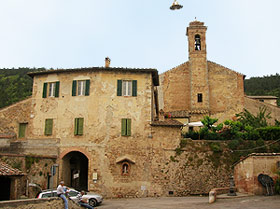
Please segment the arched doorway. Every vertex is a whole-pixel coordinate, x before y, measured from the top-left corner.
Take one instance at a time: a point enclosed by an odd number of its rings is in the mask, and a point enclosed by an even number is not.
[[[83,153],[76,151],[72,151],[65,155],[62,160],[63,162],[62,174],[63,180],[64,180],[66,185],[76,189],[79,190],[83,190],[87,191],[88,189],[88,159]]]

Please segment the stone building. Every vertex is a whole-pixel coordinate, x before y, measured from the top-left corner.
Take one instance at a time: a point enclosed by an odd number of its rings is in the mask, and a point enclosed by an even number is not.
[[[277,106],[277,101],[278,97],[274,96],[247,96],[248,98],[256,100],[262,102],[272,105]]]
[[[244,106],[244,94],[243,81],[245,76],[228,68],[211,61],[207,60],[206,35],[207,28],[202,21],[192,21],[187,29],[188,43],[188,50],[189,60],[182,64],[160,75],[160,85],[158,89],[159,99],[159,108],[169,113],[172,118],[180,118],[179,120],[187,124],[189,117],[191,122],[200,121],[204,115],[210,115],[211,117],[218,118],[220,123],[227,119],[232,119],[235,115],[243,110]]]
[[[268,193],[267,189],[258,181],[258,177],[260,174],[267,175],[274,179],[274,183],[278,177],[277,173],[280,169],[280,153],[252,153],[238,162],[234,167],[234,172],[235,186],[239,192],[252,194],[259,195],[263,195]]]
[[[159,163],[166,163],[180,142],[182,124],[176,121],[159,117],[154,88],[159,84],[157,69],[110,68],[106,59],[106,67],[100,67],[73,69],[48,70],[29,74],[33,79],[33,92],[31,98],[0,110],[1,126],[1,133],[9,134],[10,138],[1,141],[1,158],[7,161],[11,158],[10,154],[14,153],[14,158],[22,161],[21,168],[27,172],[28,182],[40,185],[43,189],[57,186],[58,179],[63,179],[68,186],[81,189],[98,192],[107,197],[138,196],[165,195],[167,192],[159,182],[153,184]]]

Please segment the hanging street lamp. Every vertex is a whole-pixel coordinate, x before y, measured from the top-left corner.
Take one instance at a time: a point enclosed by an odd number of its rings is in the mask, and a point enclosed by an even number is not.
[[[174,1],[170,7],[170,10],[178,10],[182,8],[183,6],[178,3],[177,0],[174,0]]]

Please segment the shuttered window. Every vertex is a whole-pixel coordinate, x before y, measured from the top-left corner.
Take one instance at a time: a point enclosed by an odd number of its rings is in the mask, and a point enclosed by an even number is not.
[[[52,135],[53,125],[53,119],[46,119],[45,122],[45,135],[48,136]]]
[[[121,127],[121,135],[124,136],[131,136],[131,119],[122,119],[121,124],[122,122]]]
[[[72,96],[89,96],[90,90],[90,80],[74,80],[72,84]]]
[[[75,122],[74,120],[75,124],[74,131],[74,135],[83,135],[83,130],[84,118],[75,118]]]
[[[43,98],[52,97],[59,97],[60,82],[58,80],[57,82],[53,82],[45,83],[43,85],[43,92],[42,96]]]
[[[25,136],[26,131],[27,123],[20,123],[19,125],[19,129],[18,138],[24,138]]]
[[[117,83],[117,96],[137,96],[137,80],[118,80]]]

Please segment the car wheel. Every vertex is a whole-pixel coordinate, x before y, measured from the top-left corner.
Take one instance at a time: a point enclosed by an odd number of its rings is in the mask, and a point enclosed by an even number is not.
[[[89,205],[93,207],[97,206],[97,201],[94,199],[89,199]]]

